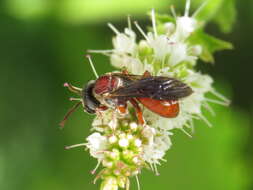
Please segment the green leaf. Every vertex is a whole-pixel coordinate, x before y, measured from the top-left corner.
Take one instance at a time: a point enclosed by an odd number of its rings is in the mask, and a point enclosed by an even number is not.
[[[233,45],[229,42],[221,40],[206,33],[201,29],[192,34],[188,40],[190,44],[195,45],[201,45],[203,49],[200,58],[204,61],[213,63],[214,61],[213,53],[217,51],[229,49],[233,49]]]
[[[200,7],[201,5],[201,3],[206,3],[202,9],[197,15],[197,17],[196,15],[197,20],[204,21],[206,22],[214,18],[220,9],[224,1],[227,1],[225,0],[210,0],[208,1],[204,0],[197,6]]]
[[[226,33],[231,31],[233,25],[236,18],[235,0],[209,0],[207,4],[204,7],[199,13],[196,17],[198,20],[208,22],[206,21],[212,20],[216,23],[217,23],[221,31]]]
[[[214,19],[214,20],[219,26],[222,32],[226,33],[230,32],[235,21],[236,17],[236,11],[235,4],[235,0],[225,0],[223,3],[222,8],[221,6],[220,10]]]
[[[176,22],[174,17],[171,16],[167,14],[161,14],[155,13],[156,20],[158,23],[159,24],[163,24],[167,22],[170,22],[175,23]]]

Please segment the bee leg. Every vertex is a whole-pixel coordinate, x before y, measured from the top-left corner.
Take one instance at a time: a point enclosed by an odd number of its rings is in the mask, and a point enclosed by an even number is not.
[[[99,107],[95,109],[95,114],[101,119],[102,123],[103,126],[104,124],[104,120],[102,112],[108,109],[108,107],[102,105],[102,106]]]
[[[72,101],[78,101],[82,102],[82,100],[83,99],[79,98],[70,97],[69,100]]]
[[[67,87],[70,91],[75,93],[81,95],[82,89],[74,86],[69,83],[64,83],[64,87]]]
[[[105,106],[101,106],[97,108],[96,108],[95,112],[97,116],[99,116],[102,120],[102,124],[103,122],[103,117],[102,112],[108,109],[109,108]]]
[[[151,75],[149,71],[145,71],[143,74],[143,78],[150,77],[151,77]]]
[[[107,106],[103,106],[103,105],[99,107],[98,110],[100,111],[104,111],[108,109],[108,107]]]
[[[60,124],[61,128],[63,128],[65,124],[65,123],[71,114],[80,106],[82,102],[79,102],[75,104],[66,114],[63,119],[60,123],[59,126]]]
[[[128,112],[127,108],[127,104],[122,104],[118,106],[117,105],[117,110],[120,114],[124,115],[127,114],[127,110]]]
[[[129,100],[133,106],[135,110],[138,121],[139,124],[144,125],[145,124],[145,120],[144,120],[142,111],[138,103],[135,99],[134,100],[133,98]]]
[[[129,73],[125,67],[122,69],[122,74],[127,75],[129,75]]]

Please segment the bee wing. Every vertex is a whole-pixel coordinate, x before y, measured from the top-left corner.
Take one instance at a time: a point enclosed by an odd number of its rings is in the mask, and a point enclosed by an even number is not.
[[[121,73],[114,73],[111,75],[124,79],[122,80],[134,81],[139,80],[145,77],[142,76],[144,75],[139,75],[129,74],[125,75]]]
[[[132,81],[127,84],[127,85],[120,88],[114,91],[109,95],[112,97],[122,97],[126,98],[137,97],[145,97],[154,99],[159,100],[175,100],[188,96],[193,92],[191,88],[189,86],[182,82],[176,79],[172,78],[156,76],[154,77],[148,77],[137,80]]]

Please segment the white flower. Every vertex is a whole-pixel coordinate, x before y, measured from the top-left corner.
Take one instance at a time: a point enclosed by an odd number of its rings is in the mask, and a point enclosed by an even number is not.
[[[169,136],[173,134],[172,133],[165,130],[159,130],[158,128],[154,128],[146,125],[142,132],[142,135],[148,139],[148,142],[144,145],[143,146],[144,150],[143,151],[143,159],[150,164],[159,164],[160,160],[162,160],[166,152],[170,147],[171,146],[171,142]]]
[[[211,125],[202,114],[202,107],[211,110],[207,102],[212,102],[225,105],[229,102],[226,98],[214,91],[212,85],[213,81],[211,77],[196,71],[194,67],[203,50],[203,46],[196,44],[192,45],[188,38],[200,26],[195,17],[199,9],[191,17],[189,16],[190,0],[187,1],[184,15],[179,17],[174,14],[175,22],[159,23],[165,32],[161,35],[157,30],[154,9],[151,13],[152,23],[152,32],[145,33],[136,21],[135,25],[144,38],[138,42],[135,33],[131,28],[130,19],[128,26],[123,32],[119,32],[113,25],[109,24],[109,27],[114,31],[113,46],[113,50],[105,50],[93,51],[95,54],[99,52],[109,56],[112,65],[121,69],[125,67],[130,74],[143,75],[144,71],[148,71],[155,76],[160,76],[173,77],[185,83],[192,88],[193,94],[187,97],[178,100],[179,106],[179,113],[177,117],[173,118],[164,118],[144,107],[143,108],[143,115],[146,124],[142,126],[138,124],[130,109],[129,114],[121,115],[113,109],[109,109],[98,114],[92,124],[93,130],[98,131],[90,135],[87,139],[87,146],[92,156],[98,159],[99,163],[101,162],[104,168],[98,175],[103,181],[101,188],[103,190],[116,190],[120,187],[129,189],[129,176],[137,176],[142,168],[149,164],[152,170],[158,173],[156,165],[163,161],[166,152],[172,145],[170,138],[173,129],[180,129],[189,136],[191,136],[186,129],[193,129],[193,119],[197,118],[203,120],[207,125]],[[206,97],[207,92],[210,92],[221,100],[221,101],[211,99]]]
[[[117,118],[117,114],[119,113],[115,112],[114,111],[114,110],[109,109],[97,115],[93,121],[92,125],[94,129],[100,132],[103,132],[104,130],[104,129],[100,127],[106,125],[110,126],[111,129],[115,129],[117,126],[118,119]]]
[[[149,33],[148,36],[150,42],[150,46],[154,51],[154,57],[159,60],[163,60],[163,59],[167,54],[171,52],[171,46],[170,42],[168,38],[168,36],[164,35],[159,35],[156,37],[151,33]]]
[[[101,190],[118,190],[118,183],[116,178],[114,177],[107,177],[103,182],[101,185]]]
[[[162,160],[166,152],[170,147],[171,145],[171,141],[169,137],[170,134],[171,136],[171,133],[167,131],[159,131],[161,132],[156,132],[155,136],[153,136],[153,140],[149,142],[149,144],[144,146],[144,152],[143,156],[144,160],[151,164],[159,164],[159,161]]]
[[[116,33],[116,37],[114,38],[113,39],[114,52],[118,54],[123,54],[125,53],[134,54],[137,46],[136,45],[136,34],[131,30],[129,28],[125,28],[125,32],[123,33],[118,32]]]
[[[177,41],[183,41],[190,36],[190,35],[197,27],[197,22],[194,18],[187,16],[183,16],[181,17],[177,17],[176,22],[176,28],[175,33],[171,36],[172,40]]]
[[[111,64],[116,67],[123,68],[125,68],[130,72],[134,74],[137,74],[143,71],[144,70],[144,66],[139,59],[134,58],[127,55],[123,55],[113,54],[111,56]]]
[[[134,143],[136,147],[140,147],[142,145],[142,141],[140,139],[136,139],[134,142]]]
[[[90,154],[94,157],[100,159],[102,159],[104,156],[103,151],[105,151],[107,147],[107,139],[106,137],[101,135],[100,133],[96,132],[87,137],[87,147],[90,151]]]
[[[169,65],[172,66],[173,66],[183,61],[194,62],[197,58],[198,57],[188,55],[187,48],[188,50],[188,48],[187,44],[179,42],[172,45],[172,46],[170,54]]]
[[[108,141],[109,139],[109,143],[113,144],[113,143],[117,142],[118,139],[117,138],[115,135],[111,135],[113,136],[109,137]]]
[[[121,138],[118,143],[120,147],[126,148],[127,146],[128,148],[129,142],[127,138],[126,138]]]
[[[175,29],[175,24],[170,22],[168,22],[164,24],[164,27],[166,31],[166,35],[169,36],[173,33],[174,33]]]
[[[202,46],[198,45],[194,45],[196,46],[192,46],[190,50],[191,50],[191,54],[195,56],[197,56],[201,55],[202,51]]]
[[[136,130],[138,126],[136,122],[131,122],[129,125],[131,129],[131,130],[136,131]]]

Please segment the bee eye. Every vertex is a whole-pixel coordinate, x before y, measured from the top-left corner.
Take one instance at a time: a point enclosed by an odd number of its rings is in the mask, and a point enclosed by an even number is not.
[[[84,107],[84,111],[88,112],[86,113],[94,114],[95,112],[95,110],[90,108],[89,106],[85,105]]]
[[[96,81],[91,81],[84,87],[83,91],[83,95],[84,109],[87,112],[93,114],[95,113],[96,108],[100,106],[100,102],[93,96],[92,89],[94,88],[95,82]]]

